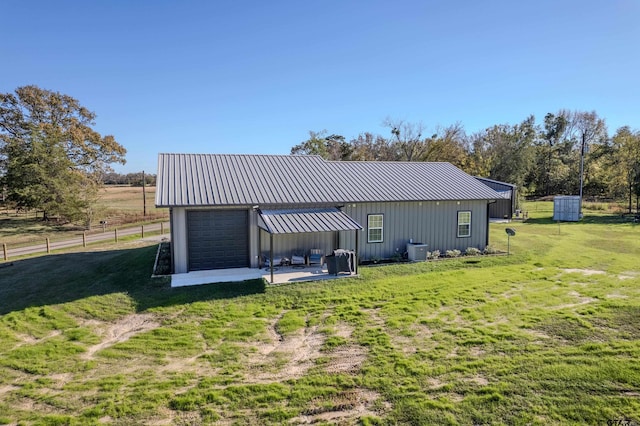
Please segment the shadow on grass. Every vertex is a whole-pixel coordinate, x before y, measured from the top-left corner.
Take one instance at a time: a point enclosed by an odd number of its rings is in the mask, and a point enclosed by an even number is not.
[[[30,235],[42,235],[49,234],[53,232],[63,232],[76,231],[81,233],[84,229],[81,227],[69,224],[61,224],[54,221],[45,221],[41,218],[25,217],[0,217],[0,233],[6,237],[25,234],[25,230]]]
[[[561,224],[630,224],[628,223],[634,224],[633,218],[632,216],[610,215],[585,215],[583,219],[577,222],[566,222],[562,221]],[[552,217],[546,217],[544,218],[533,218],[527,219],[526,223],[533,224],[557,224],[558,222],[553,220]]]
[[[89,297],[118,293],[126,293],[135,301],[138,311],[144,311],[150,308],[188,303],[198,301],[237,297],[264,292],[266,286],[263,280],[258,280],[241,283],[225,283],[179,288],[171,288],[167,279],[151,279],[151,275],[157,247],[154,245],[145,247],[107,251],[60,254],[38,257],[15,261],[11,265],[0,268],[0,315],[26,308],[71,302]]]

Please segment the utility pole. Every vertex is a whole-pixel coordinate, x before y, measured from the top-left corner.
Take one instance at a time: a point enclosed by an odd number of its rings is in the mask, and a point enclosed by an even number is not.
[[[579,218],[582,219],[583,215],[582,207],[583,203],[583,193],[584,171],[584,163],[585,145],[586,139],[585,135],[585,131],[583,129],[582,135],[581,150],[580,173],[580,179],[579,198],[580,196],[579,205]]]
[[[147,212],[146,207],[146,182],[145,173],[143,169],[142,173],[142,177],[143,197],[143,217],[146,217]]]

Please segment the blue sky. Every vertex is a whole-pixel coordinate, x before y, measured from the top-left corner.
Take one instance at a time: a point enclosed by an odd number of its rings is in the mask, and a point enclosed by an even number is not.
[[[390,132],[381,124],[387,118],[422,123],[428,130],[460,122],[469,134],[495,124],[515,124],[533,113],[539,123],[545,114],[562,108],[596,112],[606,119],[610,134],[623,124],[640,129],[640,0],[488,1],[276,1],[62,1],[1,0],[0,5],[0,92],[12,92],[18,87],[31,84],[73,96],[97,115],[96,130],[111,135],[128,150],[126,166],[115,166],[116,172],[157,171],[157,152],[288,154],[292,146],[308,138],[308,132],[324,130],[351,138],[365,131],[386,135]]]

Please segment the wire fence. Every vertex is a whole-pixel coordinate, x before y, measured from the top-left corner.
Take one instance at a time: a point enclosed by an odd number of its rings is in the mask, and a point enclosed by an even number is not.
[[[62,240],[54,241],[47,237],[41,243],[37,244],[30,243],[26,244],[12,244],[2,243],[2,260],[6,262],[13,258],[46,252],[48,254],[55,250],[63,249],[81,246],[87,247],[87,245],[102,242],[113,242],[117,243],[120,239],[133,236],[138,236],[142,239],[149,236],[157,234],[163,235],[170,231],[169,222],[156,223],[123,228],[114,228],[108,229],[104,227],[101,232],[95,232],[89,233],[85,231],[77,237]]]

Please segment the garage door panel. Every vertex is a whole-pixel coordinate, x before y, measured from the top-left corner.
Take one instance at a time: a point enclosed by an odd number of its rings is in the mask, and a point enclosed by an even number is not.
[[[188,211],[188,236],[189,270],[200,270],[245,267],[249,267],[248,238],[248,212],[244,210],[202,210],[202,211]]]

